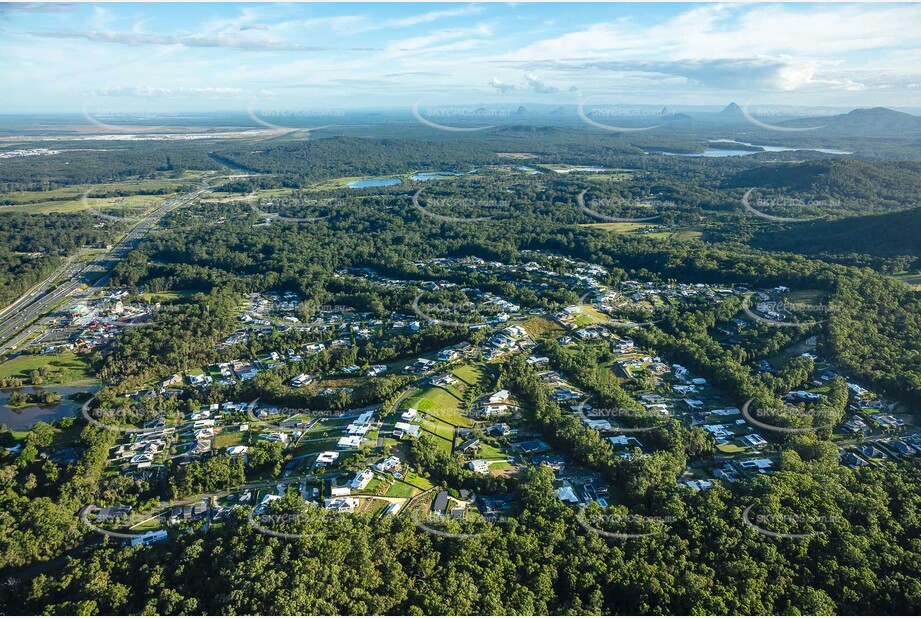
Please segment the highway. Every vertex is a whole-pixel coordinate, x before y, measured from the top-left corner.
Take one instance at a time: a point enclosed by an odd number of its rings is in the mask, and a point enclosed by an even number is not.
[[[95,294],[107,284],[112,267],[127,256],[147,234],[158,226],[162,218],[173,209],[187,204],[211,190],[210,186],[206,185],[201,188],[185,195],[167,200],[143,218],[107,253],[88,265],[72,257],[52,275],[26,296],[20,298],[0,313],[0,353],[10,353],[48,323],[48,319],[38,320],[60,304],[79,296],[88,298]],[[57,280],[63,281],[56,287],[52,287]],[[84,293],[79,293],[85,286],[90,286]]]

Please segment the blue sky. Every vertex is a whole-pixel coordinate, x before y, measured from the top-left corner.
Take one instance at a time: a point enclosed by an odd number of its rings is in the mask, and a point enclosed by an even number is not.
[[[0,108],[5,112],[140,112],[159,113],[259,109],[322,111],[437,104],[530,105],[599,104],[722,105],[734,99],[741,104],[845,107],[872,106],[913,107],[921,105],[921,4],[471,4],[467,3],[357,4],[48,4],[0,5]]]

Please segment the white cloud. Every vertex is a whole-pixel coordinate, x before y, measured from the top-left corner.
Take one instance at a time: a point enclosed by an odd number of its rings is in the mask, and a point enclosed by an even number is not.
[[[504,93],[515,90],[516,86],[512,84],[502,82],[499,78],[494,76],[489,82],[488,85],[494,88],[500,92]]]
[[[532,73],[529,73],[524,76],[527,86],[535,92],[542,94],[547,94],[559,92],[559,89],[553,86],[548,85],[536,75]]]

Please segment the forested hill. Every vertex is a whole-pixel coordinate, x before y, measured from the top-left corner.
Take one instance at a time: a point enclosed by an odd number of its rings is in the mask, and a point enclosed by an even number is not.
[[[788,121],[781,124],[791,127],[806,127],[823,126],[823,131],[839,133],[865,134],[877,137],[883,135],[900,136],[921,134],[921,117],[881,107],[872,108],[856,109],[848,113],[834,116],[817,118],[802,118]]]
[[[456,168],[472,168],[485,162],[500,163],[493,147],[481,141],[427,141],[383,138],[363,139],[348,137],[335,137],[323,139],[287,143],[260,150],[245,149],[222,151],[220,155],[242,167],[268,173],[292,174],[309,178],[323,178],[363,174],[378,175],[401,173],[414,169],[429,169],[440,166],[452,170]]]
[[[840,201],[847,209],[863,214],[886,212],[921,206],[921,199],[918,194],[918,179],[921,174],[921,164],[910,162],[895,162],[873,163],[850,159],[835,159],[765,165],[738,172],[728,177],[725,183],[725,188],[746,188],[755,187],[793,192],[803,199],[813,198]]]
[[[771,230],[756,235],[751,243],[755,246],[765,249],[814,254],[823,253],[835,254],[862,253],[884,257],[903,255],[921,256],[921,207],[888,214],[846,218],[832,221],[820,220],[800,223],[781,230]]]

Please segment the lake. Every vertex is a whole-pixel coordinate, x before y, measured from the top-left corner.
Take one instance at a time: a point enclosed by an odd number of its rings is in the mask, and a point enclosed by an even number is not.
[[[463,175],[450,172],[435,171],[433,172],[419,172],[411,176],[411,180],[416,181],[423,181],[445,179]]]
[[[401,184],[401,180],[397,178],[384,178],[382,179],[365,179],[349,182],[347,186],[350,188],[363,188],[374,187],[391,186]]]
[[[16,431],[29,431],[37,421],[51,422],[78,413],[82,404],[78,404],[68,399],[69,396],[79,392],[96,390],[99,386],[50,386],[39,389],[32,387],[24,387],[20,389],[6,389],[0,390],[0,423],[5,424],[8,429]],[[17,390],[25,394],[43,391],[55,392],[61,395],[62,399],[58,403],[45,406],[32,405],[13,409],[7,405],[10,397]]]
[[[853,154],[854,152],[823,148],[800,148],[776,146],[771,146],[754,144],[728,139],[717,139],[708,141],[713,143],[737,144],[737,145],[764,149],[759,151],[738,149],[710,148],[706,149],[703,153],[684,153],[662,152],[658,154],[673,156],[708,157],[746,156],[762,152],[814,151],[828,154],[847,155]]]

